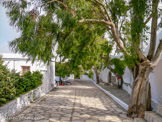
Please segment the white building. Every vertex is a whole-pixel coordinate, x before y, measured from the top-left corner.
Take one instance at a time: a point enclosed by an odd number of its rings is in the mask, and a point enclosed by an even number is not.
[[[49,91],[54,87],[56,86],[55,79],[55,62],[53,61],[51,61],[49,65],[45,64],[42,61],[36,60],[33,64],[31,60],[28,61],[28,57],[18,54],[10,53],[4,53],[0,54],[0,55],[2,58],[4,62],[4,65],[6,65],[8,69],[13,70],[14,70],[19,73],[20,73],[21,76],[23,74],[28,71],[34,72],[32,71],[40,71],[43,75],[43,79],[42,88],[44,92],[45,93]]]

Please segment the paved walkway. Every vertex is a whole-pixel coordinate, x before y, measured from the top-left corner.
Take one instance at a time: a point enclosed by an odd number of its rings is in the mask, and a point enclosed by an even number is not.
[[[115,96],[121,100],[128,105],[129,105],[130,99],[130,94],[129,96],[128,92],[124,91],[126,90],[120,89],[116,86],[118,85],[113,84],[112,86],[110,85],[105,84],[105,86],[102,82],[102,84],[100,83],[99,85],[103,88],[108,91]]]
[[[109,97],[97,88],[91,81],[81,80],[74,80],[71,85],[64,86],[60,86],[52,91],[51,91],[46,95],[36,102],[32,104],[24,110],[19,113],[20,114],[16,115],[12,118],[14,120],[9,120],[9,122],[133,122],[126,116],[126,112],[120,107]]]

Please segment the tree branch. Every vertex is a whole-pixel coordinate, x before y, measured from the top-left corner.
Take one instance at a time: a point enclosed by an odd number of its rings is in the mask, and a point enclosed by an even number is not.
[[[87,23],[85,22],[90,23],[95,23],[102,24],[106,25],[111,26],[111,31],[116,43],[117,43],[118,47],[120,48],[122,52],[128,55],[128,53],[127,53],[125,48],[122,44],[120,40],[119,34],[118,34],[115,26],[113,22],[108,22],[103,20],[89,19],[83,19],[78,22],[80,23]]]
[[[122,41],[125,48],[126,46],[126,40],[124,38],[123,39],[121,35],[120,38]]]
[[[152,17],[152,13],[146,20],[144,23],[145,25],[149,22]]]
[[[118,46],[121,50],[121,51],[127,55],[128,55],[128,54],[125,48],[122,44],[120,40],[120,36],[119,35],[117,32],[115,25],[113,23],[113,26],[111,28],[112,33],[116,42]]]
[[[55,2],[59,3],[60,4],[64,6],[62,7],[64,7],[66,11],[68,11],[73,15],[74,15],[74,11],[68,8],[68,7],[64,2],[57,0],[52,0],[50,1],[49,1],[45,3],[42,5],[40,6],[42,7],[47,4],[49,4]]]
[[[162,52],[162,39],[161,39],[155,54],[151,62],[153,65],[154,68],[158,63],[160,59]]]
[[[158,13],[158,9],[157,11],[159,0],[153,0],[152,7],[152,18],[151,33],[150,47],[149,52],[147,57],[150,61],[152,59],[155,51],[156,41],[157,27]]]
[[[102,6],[99,6],[99,10],[101,13],[103,19],[107,21],[108,21],[108,20],[105,15],[101,7]]]
[[[104,53],[100,54],[100,58],[103,59],[107,59],[107,57],[106,57],[102,54]]]
[[[140,48],[139,50],[136,44],[136,43],[134,43],[133,46],[134,46],[135,52],[141,62],[142,59],[144,61],[148,59],[142,54],[142,52],[140,50]]]
[[[78,22],[80,23],[93,23],[104,24],[109,26],[113,26],[113,23],[112,22],[108,22],[104,20],[100,20],[92,19],[83,19]]]
[[[107,16],[108,16],[109,21],[112,22],[112,20],[107,10],[107,9],[104,4],[103,4],[97,0],[86,0],[89,1],[94,2],[99,5],[103,7],[104,11],[105,11]]]

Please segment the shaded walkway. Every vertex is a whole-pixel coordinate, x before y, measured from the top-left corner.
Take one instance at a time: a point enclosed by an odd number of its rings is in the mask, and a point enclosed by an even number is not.
[[[124,91],[126,90],[120,89],[118,88],[116,84],[114,84],[111,86],[112,85],[102,84],[100,83],[99,85],[104,89],[108,91],[115,96],[121,100],[128,105],[129,105],[130,101],[130,94],[129,96],[128,92]]]
[[[74,80],[71,85],[64,86],[60,86],[52,91],[36,102],[32,104],[27,108],[21,112],[14,116],[10,122],[69,122],[67,121],[76,122],[123,122],[121,121],[130,122],[132,121],[126,116],[126,112],[117,105],[115,104],[113,100],[97,88],[91,81],[83,80]]]

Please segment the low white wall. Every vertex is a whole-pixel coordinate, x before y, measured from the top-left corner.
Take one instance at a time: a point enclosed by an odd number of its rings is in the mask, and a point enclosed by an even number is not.
[[[130,86],[130,85],[123,84],[122,87],[122,89],[128,92],[128,94],[131,94],[132,90]]]
[[[9,117],[13,115],[15,113],[19,111],[23,108],[28,105],[32,102],[33,102],[37,99],[43,96],[48,91],[44,91],[42,84],[41,86],[33,90],[32,90],[25,94],[11,101],[5,105],[1,107],[0,108],[0,122],[4,122],[7,117]],[[52,88],[48,90],[49,92]]]

